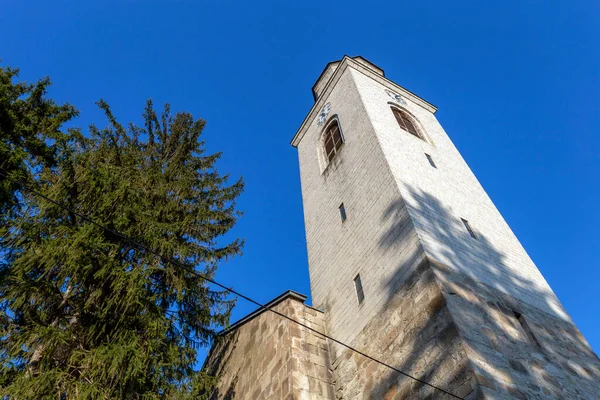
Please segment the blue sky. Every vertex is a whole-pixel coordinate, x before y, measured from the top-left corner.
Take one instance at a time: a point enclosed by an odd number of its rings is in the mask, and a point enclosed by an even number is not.
[[[385,69],[387,77],[439,107],[437,117],[592,346],[600,352],[600,318],[598,292],[600,273],[600,210],[600,108],[600,3],[592,1],[416,2],[313,2],[246,2],[212,1],[55,1],[3,2],[0,13],[0,55],[3,65],[20,66],[22,79],[32,80],[48,75],[54,83],[50,94],[59,101],[70,101],[82,111],[77,126],[105,123],[93,102],[104,97],[122,121],[140,120],[145,100],[151,97],[156,104],[170,102],[174,110],[186,110],[207,120],[206,137],[210,151],[222,150],[221,171],[244,177],[247,187],[239,203],[245,214],[234,232],[246,238],[245,255],[222,266],[217,278],[264,303],[289,288],[309,295],[308,273],[297,157],[289,142],[313,103],[310,88],[326,64],[346,54],[361,55]],[[241,300],[234,312],[234,320],[255,308]]]

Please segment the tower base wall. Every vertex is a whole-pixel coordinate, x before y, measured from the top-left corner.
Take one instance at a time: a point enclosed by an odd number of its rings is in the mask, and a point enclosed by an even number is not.
[[[436,386],[464,399],[599,399],[600,373],[600,361],[572,321],[558,318],[524,302],[516,300],[502,291],[477,282],[434,261],[426,260],[412,275],[391,292],[389,301],[379,314],[368,323],[351,345],[355,348],[416,378]],[[452,399],[450,395],[405,376],[348,349],[337,348],[334,342],[330,354],[338,355],[332,362],[336,399]]]
[[[559,318],[525,302],[516,299],[497,289],[475,281],[440,264],[431,262],[453,320],[473,369],[478,384],[485,398],[494,399],[514,398],[521,399],[600,399],[600,361],[576,326],[569,320]]]
[[[219,379],[210,399],[228,400],[235,399],[253,400],[266,399],[289,400],[298,399],[329,400],[333,398],[333,390],[327,343],[325,337],[303,327],[269,311],[263,311],[234,326],[222,334],[211,350],[202,370]],[[320,332],[325,330],[323,313],[303,304],[305,297],[288,296],[269,307]]]
[[[352,346],[414,377],[432,384],[463,398],[475,398],[476,388],[473,371],[435,272],[426,259],[415,271],[396,288],[391,290],[390,299],[378,315],[370,321],[357,337]],[[339,355],[332,363],[335,382],[336,399],[452,399],[449,395],[401,374],[348,349],[330,352]]]

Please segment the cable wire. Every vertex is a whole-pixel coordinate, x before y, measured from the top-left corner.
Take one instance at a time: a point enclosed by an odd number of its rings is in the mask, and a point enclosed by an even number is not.
[[[382,361],[375,358],[345,343],[311,327],[255,300],[204,275],[174,259],[164,256],[153,249],[140,243],[120,232],[116,231],[96,222],[87,216],[64,205],[31,188],[27,185],[18,180],[11,178],[4,173],[0,172],[2,176],[16,184],[25,190],[45,200],[118,237],[149,253],[154,255],[160,259],[207,281],[259,307],[259,309],[270,311],[283,318],[324,337],[356,353],[415,381],[444,393],[456,399],[465,400],[463,398],[435,385],[411,375]]]

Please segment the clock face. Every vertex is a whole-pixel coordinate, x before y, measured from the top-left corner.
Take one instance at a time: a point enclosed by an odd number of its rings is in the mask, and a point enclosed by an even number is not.
[[[406,105],[406,101],[402,98],[402,96],[398,94],[387,89],[385,91],[388,96],[392,98],[394,100],[403,105]]]
[[[325,121],[329,113],[331,108],[331,104],[329,103],[327,103],[323,108],[320,113],[318,117],[318,126],[321,126]]]

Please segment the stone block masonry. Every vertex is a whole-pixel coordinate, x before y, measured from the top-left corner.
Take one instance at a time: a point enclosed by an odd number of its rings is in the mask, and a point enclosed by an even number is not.
[[[599,399],[598,384],[600,380],[600,362],[575,325],[562,319],[547,314],[498,290],[475,281],[434,261],[427,260],[394,290],[395,294],[377,316],[370,321],[351,344],[355,348],[421,380],[425,381],[467,400],[482,399]],[[453,397],[404,376],[343,347],[332,361],[336,400],[347,399],[449,399]]]
[[[220,379],[211,399],[246,399],[250,400],[265,399],[290,400],[303,399],[319,400],[332,399],[333,389],[328,347],[324,337],[294,323],[272,312],[264,310],[251,314],[222,333],[207,357],[203,370]],[[322,333],[325,328],[323,313],[304,304],[305,296],[289,291],[266,305]]]
[[[479,395],[473,369],[448,306],[441,285],[426,260],[398,287],[394,288],[394,295],[376,317],[372,318],[355,339],[352,346],[414,377],[441,388],[462,398],[474,399]],[[336,352],[340,356],[333,360],[336,400],[347,399],[382,399],[389,400],[412,399],[453,399],[453,397],[368,359],[358,353],[343,348]]]
[[[475,281],[440,264],[432,262],[449,310],[481,390],[482,398],[553,399],[599,399],[600,395],[598,391],[600,382],[600,361],[576,326],[571,322],[547,313],[488,285]]]
[[[320,312],[304,304],[305,297],[291,291],[270,302],[269,306],[397,369],[466,400],[519,399],[600,399],[600,362],[434,115],[436,107],[387,79],[381,69],[361,57],[345,58],[328,64],[313,88],[315,103],[291,142],[298,150],[312,298]],[[271,313],[258,311],[231,326],[211,351],[204,368],[220,377],[213,399],[276,399],[353,400],[448,399],[455,398]],[[339,126],[344,140],[331,160],[324,153],[323,131],[334,121]],[[399,113],[414,126],[413,135],[400,126],[393,113]],[[340,219],[339,207],[343,202],[346,216]],[[360,275],[360,291],[354,283]],[[426,157],[435,160],[435,169]]]
[[[600,376],[600,362],[575,326],[559,318],[544,313],[493,288],[477,282],[437,262],[425,259],[412,273],[392,288],[393,295],[376,317],[372,318],[357,335],[351,346],[416,378],[436,386],[467,400],[484,399],[598,399],[597,386]],[[391,400],[414,399],[451,399],[455,398],[436,389],[412,379],[271,312],[263,311],[249,316],[225,331],[210,353],[203,369],[220,378],[212,399],[303,399],[310,400],[379,399]],[[305,297],[291,292],[272,301],[268,306],[327,335],[324,313],[303,304]]]

